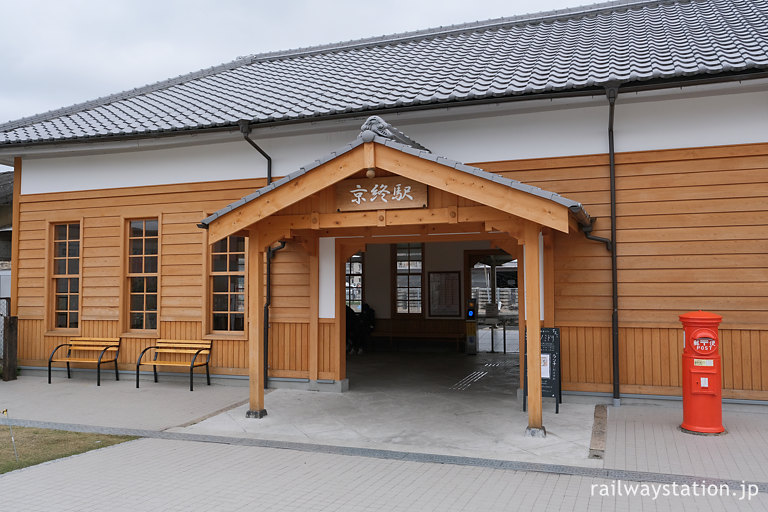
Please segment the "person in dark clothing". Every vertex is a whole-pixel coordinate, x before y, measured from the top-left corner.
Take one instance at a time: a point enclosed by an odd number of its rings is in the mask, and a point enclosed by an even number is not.
[[[362,304],[361,312],[357,315],[358,319],[357,336],[357,343],[355,347],[358,354],[362,354],[364,349],[368,347],[370,336],[375,327],[375,311],[366,303]]]
[[[357,320],[357,315],[351,307],[347,305],[346,308],[346,347],[347,353],[351,355],[355,352],[355,341],[358,321]]]

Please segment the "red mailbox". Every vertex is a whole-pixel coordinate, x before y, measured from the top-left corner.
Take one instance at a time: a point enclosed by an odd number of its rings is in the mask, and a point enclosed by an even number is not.
[[[721,433],[725,430],[722,424],[722,413],[721,358],[719,354],[719,341],[718,326],[723,318],[719,315],[700,311],[683,314],[679,316],[684,328],[685,344],[682,361],[683,422],[681,426],[684,430],[700,433]]]

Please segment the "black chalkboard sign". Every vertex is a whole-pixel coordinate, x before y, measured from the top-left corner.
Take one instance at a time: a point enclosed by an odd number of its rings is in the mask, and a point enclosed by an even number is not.
[[[559,413],[559,404],[562,403],[561,383],[560,360],[560,332],[559,328],[540,328],[540,335],[541,343],[542,397],[555,397],[556,413]],[[527,376],[528,366],[526,363],[525,368],[523,400],[523,411],[527,410]],[[527,364],[527,329],[526,331],[523,355]]]

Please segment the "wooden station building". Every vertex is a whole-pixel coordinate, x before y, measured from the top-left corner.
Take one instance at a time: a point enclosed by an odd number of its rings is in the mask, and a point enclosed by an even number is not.
[[[450,333],[461,329],[468,286],[468,255],[502,251],[519,260],[521,328],[534,340],[542,326],[561,329],[563,389],[569,391],[626,395],[680,395],[682,339],[678,314],[702,308],[724,315],[720,333],[725,398],[768,400],[768,53],[768,3],[696,0],[617,2],[292,51],[249,56],[218,67],[78,105],[0,125],[0,162],[15,166],[11,313],[18,316],[20,365],[39,368],[61,339],[74,336],[121,337],[120,368],[132,369],[141,350],[159,338],[213,340],[212,373],[250,377],[252,415],[264,410],[264,370],[273,381],[341,391],[346,388],[345,300],[348,258],[364,252],[363,298],[376,309],[377,324],[395,332],[418,328]],[[430,272],[458,274],[460,310],[435,312],[427,282]],[[542,427],[538,364],[531,367],[529,427]],[[531,361],[539,360],[535,342],[528,348]]]

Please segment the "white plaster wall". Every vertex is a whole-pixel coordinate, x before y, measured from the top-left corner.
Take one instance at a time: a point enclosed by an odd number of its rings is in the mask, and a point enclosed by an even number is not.
[[[528,101],[469,107],[455,107],[431,111],[411,112],[387,115],[386,120],[437,154],[462,162],[475,162],[607,153],[608,105],[604,95],[594,97]],[[616,108],[615,127],[616,147],[618,152],[764,142],[768,142],[768,86],[763,81],[640,93],[620,93]],[[23,158],[22,194],[263,177],[267,171],[263,157],[234,133],[228,141],[167,149],[149,149],[125,151],[99,155],[58,157],[48,149],[45,157],[30,155]],[[358,134],[362,118],[254,130],[252,137],[273,159],[273,176],[285,175],[351,142]]]
[[[659,98],[654,101],[643,101],[644,95],[620,95],[616,106],[614,133],[617,152],[755,143],[768,141],[768,88],[763,92],[738,93],[690,98]]]
[[[24,158],[23,165],[22,194],[27,194],[183,183],[254,178],[266,176],[266,160],[243,139],[234,141],[166,149],[138,150],[98,155],[72,156],[53,158]],[[342,130],[335,132],[328,132],[260,139],[254,133],[252,137],[273,160],[273,176],[283,176],[348,143],[357,136],[358,130]]]
[[[524,107],[525,101],[516,110],[500,115],[409,125],[406,119],[399,128],[437,154],[462,162],[477,162],[608,153],[607,130],[609,107],[604,95],[588,101],[574,103],[561,100],[538,102],[536,112]],[[737,84],[730,89],[691,97],[681,91],[620,94],[615,109],[614,131],[617,152],[636,151],[768,142],[768,86],[762,91],[746,90],[742,92]]]
[[[319,238],[319,318],[335,318],[336,290],[335,261],[335,238],[329,237]]]

